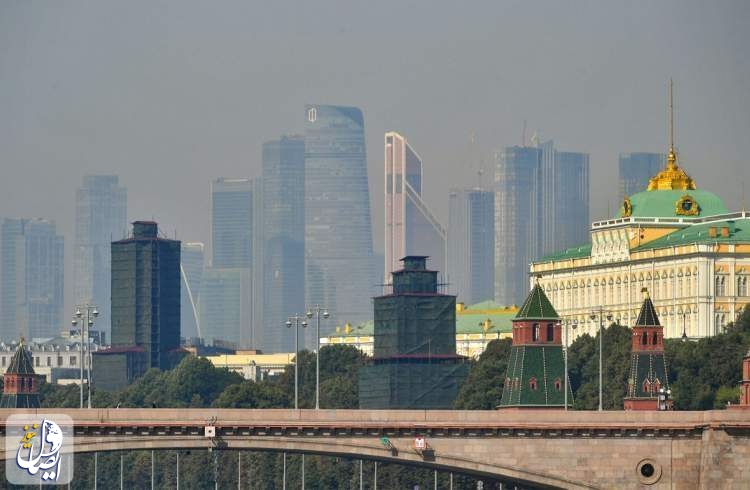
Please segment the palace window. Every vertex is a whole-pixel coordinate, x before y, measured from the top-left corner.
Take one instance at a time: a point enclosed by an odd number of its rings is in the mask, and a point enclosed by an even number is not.
[[[738,276],[737,281],[737,296],[748,296],[748,287],[747,276]]]
[[[715,278],[715,296],[726,296],[726,277],[723,275],[717,275]]]

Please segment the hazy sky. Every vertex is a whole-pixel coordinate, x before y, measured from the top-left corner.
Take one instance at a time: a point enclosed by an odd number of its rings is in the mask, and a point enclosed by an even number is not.
[[[493,151],[521,142],[523,121],[560,149],[591,153],[592,220],[617,207],[617,154],[625,151],[667,151],[667,79],[675,79],[677,143],[682,164],[702,188],[721,194],[730,208],[739,209],[743,181],[750,196],[750,167],[746,158],[750,125],[750,2],[660,1],[625,2],[437,1],[172,1],[0,1],[0,216],[55,218],[66,239],[67,266],[71,264],[75,190],[85,173],[115,173],[128,189],[129,219],[156,218],[166,233],[188,241],[209,241],[209,182],[215,177],[259,177],[262,141],[303,129],[304,103],[358,105],[365,115],[375,248],[382,251],[383,132],[394,129],[403,133],[425,161],[425,198],[440,219],[447,222],[447,191],[450,186],[475,184],[476,159],[490,161]],[[478,140],[473,152],[469,142],[472,131]],[[66,266],[66,283],[71,284],[72,269]]]

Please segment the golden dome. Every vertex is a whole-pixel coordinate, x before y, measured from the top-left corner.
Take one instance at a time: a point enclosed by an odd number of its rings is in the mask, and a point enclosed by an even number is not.
[[[666,168],[650,179],[647,189],[648,191],[657,190],[695,190],[696,186],[694,180],[682,169],[677,164],[677,155],[673,148],[670,148],[668,155]]]

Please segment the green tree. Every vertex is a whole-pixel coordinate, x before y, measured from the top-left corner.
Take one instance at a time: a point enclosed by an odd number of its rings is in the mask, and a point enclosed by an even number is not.
[[[504,339],[491,341],[485,350],[473,365],[466,380],[460,389],[459,394],[454,404],[454,408],[469,410],[489,410],[494,409],[499,405],[502,394],[509,356],[512,343],[510,339]]]

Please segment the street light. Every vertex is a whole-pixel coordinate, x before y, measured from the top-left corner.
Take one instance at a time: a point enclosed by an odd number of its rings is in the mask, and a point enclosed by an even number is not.
[[[81,322],[79,333],[81,338],[80,347],[80,408],[83,408],[83,378],[84,360],[86,361],[87,367],[87,383],[88,401],[87,406],[91,409],[91,356],[89,340],[90,327],[94,326],[94,318],[98,317],[99,313],[97,307],[94,305],[85,304],[76,306],[74,316],[71,322],[72,326],[78,326],[79,321]]]
[[[669,402],[671,395],[671,389],[667,389],[660,387],[658,394],[658,410],[665,411],[670,409]]]
[[[290,317],[286,323],[287,328],[295,327],[295,389],[294,408],[298,410],[298,389],[299,379],[298,375],[299,353],[299,327],[307,328],[308,324],[301,315],[296,314],[292,317]]]
[[[308,309],[306,313],[307,318],[310,319],[315,313],[316,319],[316,387],[315,410],[319,409],[320,405],[319,401],[320,397],[320,334],[321,312],[321,306],[317,303],[312,309]],[[322,309],[322,315],[324,319],[328,319],[330,316],[329,311],[324,306]]]
[[[565,336],[563,349],[564,357],[564,374],[565,378],[564,385],[564,405],[566,412],[568,409],[568,383],[569,379],[568,374],[568,343],[569,345],[568,329],[569,325],[574,330],[576,330],[578,325],[578,319],[571,320],[565,320],[563,323],[565,330]],[[558,327],[562,324],[558,322]]]
[[[603,307],[599,307],[597,310],[593,310],[589,318],[593,321],[598,317],[599,319],[599,335],[600,339],[599,346],[599,395],[598,410],[602,411],[602,385],[603,361],[602,363],[603,355],[603,324],[605,316],[608,321],[612,321],[612,314],[604,311]]]

